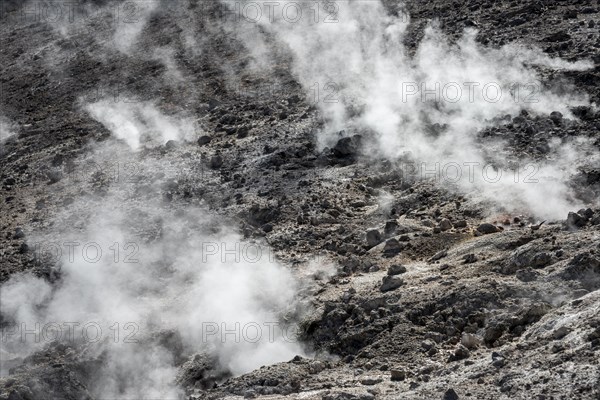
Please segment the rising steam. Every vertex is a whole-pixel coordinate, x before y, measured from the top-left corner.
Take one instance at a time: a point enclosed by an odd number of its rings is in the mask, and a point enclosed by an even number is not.
[[[297,283],[288,270],[280,265],[264,244],[249,242],[223,223],[220,217],[210,215],[202,205],[192,205],[182,202],[164,202],[161,197],[166,185],[176,186],[182,170],[190,167],[179,160],[170,160],[176,167],[167,169],[165,163],[144,151],[148,143],[140,140],[145,134],[154,146],[162,146],[169,139],[185,138],[190,133],[184,119],[168,117],[149,104],[117,104],[106,100],[84,106],[85,110],[105,125],[116,139],[99,146],[81,161],[82,165],[94,164],[107,177],[93,175],[92,180],[79,183],[84,186],[108,179],[101,196],[83,196],[55,218],[52,233],[35,233],[29,241],[32,248],[40,248],[37,259],[60,270],[60,282],[54,285],[28,274],[13,276],[1,289],[1,312],[6,320],[33,327],[61,326],[63,340],[67,340],[65,323],[74,322],[79,327],[91,324],[90,335],[96,337],[96,325],[102,330],[100,341],[85,344],[105,360],[90,385],[92,392],[100,398],[178,398],[180,391],[176,379],[181,363],[194,354],[204,354],[215,360],[214,369],[217,375],[241,374],[271,363],[288,360],[305,352],[295,338],[294,323],[284,323],[283,314],[295,312]],[[2,344],[4,358],[23,356],[41,348],[48,341],[22,340],[22,335],[14,335]],[[122,166],[135,162],[135,179],[112,179],[115,160]],[[82,331],[75,328],[75,342],[82,343]],[[120,330],[120,340],[114,340],[116,325]]]
[[[98,147],[88,156],[99,166],[108,162],[137,163],[136,180],[104,184],[101,195],[83,195],[56,217],[51,232],[32,234],[30,245],[49,241],[62,247],[62,255],[54,267],[60,269],[60,280],[54,285],[31,275],[14,276],[2,286],[0,313],[9,321],[33,325],[94,322],[103,328],[103,339],[90,347],[106,360],[91,387],[100,398],[177,398],[181,391],[174,382],[181,362],[197,352],[216,358],[215,370],[237,375],[270,363],[287,360],[304,350],[282,330],[283,314],[295,312],[297,285],[289,271],[269,256],[266,246],[254,247],[201,204],[163,202],[164,186],[178,186],[178,175],[165,171],[166,160],[151,152],[171,140],[192,140],[199,134],[191,116],[170,116],[161,111],[158,102],[114,103],[106,99],[82,105],[84,110],[111,132],[113,139]],[[590,103],[585,95],[558,92],[543,84],[539,69],[585,70],[593,64],[552,59],[537,49],[510,44],[498,49],[484,47],[476,42],[476,32],[468,29],[457,43],[450,43],[435,23],[430,24],[415,51],[403,44],[409,23],[408,15],[390,15],[379,0],[337,2],[336,17],[327,23],[322,19],[304,18],[292,23],[278,13],[255,24],[242,20],[237,23],[223,22],[227,29],[234,29],[255,58],[251,67],[258,71],[270,65],[272,46],[270,35],[281,51],[291,52],[293,73],[311,97],[316,83],[321,90],[318,103],[327,126],[318,133],[320,147],[334,145],[341,130],[366,136],[368,156],[396,160],[408,158],[430,165],[454,163],[476,165],[472,180],[464,178],[452,183],[455,188],[507,209],[528,211],[543,217],[560,218],[576,206],[566,182],[583,160],[594,162],[592,155],[582,153],[585,143],[550,142],[550,157],[543,163],[536,161],[538,183],[517,182],[508,174],[493,182],[483,178],[482,169],[490,161],[503,168],[511,154],[501,140],[481,146],[477,132],[496,123],[497,117],[516,116],[525,110],[536,116],[558,111],[571,118],[570,107]],[[141,7],[140,23],[118,26],[106,46],[130,56],[159,2],[134,2]],[[172,49],[161,45],[148,53],[166,66],[168,78],[179,83],[183,78]],[[22,342],[18,336],[12,342],[2,343],[2,357],[25,355],[37,350],[43,343]],[[114,324],[134,326],[138,343],[107,340],[106,334]],[[193,28],[186,26],[181,35],[186,50],[201,56]],[[252,325],[252,340],[221,336],[223,327],[240,332]],[[184,160],[170,159],[175,171],[186,168]],[[85,244],[95,244],[89,253],[81,253]],[[261,327],[261,338],[254,341],[256,326]],[[325,95],[333,95],[334,102],[322,101]],[[71,258],[68,248],[79,242]],[[522,165],[534,160],[520,159]],[[165,335],[176,339],[164,342]],[[0,129],[0,140],[7,135]],[[386,196],[381,203],[392,203]],[[222,0],[228,8],[233,2]]]
[[[541,162],[525,159],[517,160],[521,169],[533,168],[537,178],[529,181],[516,180],[514,173],[506,173],[510,152],[499,139],[485,150],[477,139],[478,131],[498,123],[497,117],[518,116],[523,109],[534,115],[546,115],[555,110],[572,119],[570,107],[589,104],[586,94],[560,93],[543,84],[539,70],[545,68],[580,71],[594,67],[590,61],[569,62],[549,57],[537,48],[511,44],[498,48],[487,48],[476,42],[477,31],[468,28],[456,43],[451,44],[435,21],[429,24],[420,43],[414,52],[404,44],[409,21],[406,14],[390,15],[380,1],[323,2],[320,19],[315,18],[313,8],[306,6],[297,22],[280,10],[298,8],[298,2],[284,1],[270,17],[263,16],[258,24],[293,54],[293,70],[310,98],[315,98],[315,87],[326,88],[317,99],[327,127],[319,132],[318,139],[322,147],[333,145],[339,138],[338,131],[344,130],[370,136],[366,146],[369,156],[399,160],[407,157],[429,169],[456,163],[461,166],[461,177],[451,184],[456,188],[511,211],[523,211],[547,218],[564,218],[567,211],[577,206],[566,183],[581,164],[598,156],[583,153],[580,149],[591,148],[580,143],[557,143],[549,160]],[[260,29],[251,34],[244,35],[248,48],[263,48],[266,40]],[[488,175],[484,167],[490,163],[505,169],[504,176]],[[223,0],[223,5],[233,8],[233,2]],[[545,199],[551,199],[541,208],[538,204]],[[471,177],[465,163],[473,168]],[[268,2],[264,2],[263,9],[269,9]],[[321,16],[328,10],[328,19]]]
[[[148,102],[129,102],[125,101],[118,103],[107,99],[85,105],[85,109],[95,119],[102,123],[117,138],[125,141],[133,151],[138,151],[142,142],[163,144],[170,140],[191,140],[194,135],[194,125],[192,121],[186,118],[172,118],[165,115],[158,110],[155,105]]]

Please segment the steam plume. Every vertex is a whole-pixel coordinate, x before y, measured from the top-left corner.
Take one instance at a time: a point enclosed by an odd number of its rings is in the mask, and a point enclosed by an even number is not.
[[[468,28],[456,43],[450,43],[436,22],[429,23],[421,41],[414,52],[403,43],[410,20],[407,14],[390,15],[380,1],[357,1],[351,2],[321,3],[321,18],[316,20],[313,13],[306,5],[299,20],[293,21],[280,10],[294,2],[283,2],[270,18],[263,16],[256,24],[279,40],[280,46],[293,53],[293,70],[310,98],[314,98],[315,86],[322,88],[317,102],[327,125],[317,136],[321,147],[332,146],[339,137],[338,131],[355,132],[368,136],[366,150],[370,156],[398,161],[407,157],[430,168],[439,163],[442,167],[451,163],[462,165],[462,177],[451,184],[457,189],[509,211],[523,211],[547,218],[563,218],[567,211],[578,206],[567,185],[568,179],[586,159],[598,160],[598,154],[586,154],[584,149],[591,148],[583,143],[556,142],[549,159],[541,161],[523,158],[517,161],[521,170],[533,163],[538,178],[536,183],[515,180],[508,170],[508,160],[514,158],[504,141],[497,140],[483,148],[477,134],[483,129],[498,124],[498,117],[517,116],[524,110],[533,115],[546,115],[551,111],[561,112],[566,118],[574,118],[569,107],[590,104],[586,94],[557,91],[543,83],[539,70],[545,69],[580,71],[594,67],[590,61],[569,62],[547,56],[537,48],[511,44],[498,48],[488,48],[476,42],[477,31]],[[262,47],[266,39],[259,28],[253,35],[244,35],[248,48]],[[504,170],[504,177],[487,179],[484,167],[490,163]],[[474,166],[474,178],[468,177],[464,162]],[[542,208],[538,207],[541,199],[553,199]],[[223,0],[225,6],[234,7],[230,1]],[[271,7],[264,1],[263,10]],[[322,18],[325,10],[329,18]]]

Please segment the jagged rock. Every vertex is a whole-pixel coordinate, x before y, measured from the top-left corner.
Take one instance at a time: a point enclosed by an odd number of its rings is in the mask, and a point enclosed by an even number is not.
[[[571,331],[568,327],[564,326],[561,326],[552,333],[552,336],[554,340],[558,340],[562,339],[570,333]]]
[[[531,282],[536,280],[539,274],[532,269],[530,268],[526,268],[524,269],[517,270],[515,275],[517,279],[518,279],[524,282]]]
[[[359,150],[362,141],[362,137],[359,135],[355,135],[351,137],[346,137],[339,140],[332,150],[333,150],[335,156],[341,158],[352,156],[357,154]]]
[[[454,352],[450,357],[448,361],[452,362],[454,361],[458,361],[470,357],[470,352],[467,348],[467,347],[461,344],[458,344]]]
[[[566,222],[568,227],[571,228],[576,228],[574,227],[580,228],[586,225],[587,220],[583,217],[577,213],[571,212],[569,212]]]
[[[381,292],[385,292],[397,289],[398,288],[403,285],[404,282],[402,278],[395,276],[388,276],[390,275],[386,276],[382,279],[382,285],[380,286],[380,290]]]
[[[235,116],[231,114],[225,114],[220,118],[219,122],[224,125],[235,125],[238,120],[239,119]]]
[[[343,392],[333,392],[335,393],[330,393],[323,395],[322,400],[374,400],[375,396],[370,393],[358,394],[354,394]]]
[[[204,135],[198,139],[197,144],[200,146],[204,146],[210,143],[212,139],[211,138],[210,136]]]
[[[445,392],[443,397],[442,400],[459,400],[459,397],[452,387],[451,389],[449,389]]]
[[[551,42],[563,42],[568,40],[572,37],[565,31],[564,30],[557,32],[548,36],[544,39],[544,41]]]
[[[168,140],[165,144],[165,148],[168,150],[172,150],[178,147],[179,147],[179,143],[177,141],[173,140]]]
[[[59,170],[49,170],[47,171],[46,172],[46,177],[48,178],[48,182],[49,184],[53,184],[58,182],[63,179],[63,173]]]
[[[406,371],[403,369],[393,369],[389,372],[391,372],[391,380],[394,381],[402,381],[406,379]]]
[[[594,215],[594,211],[590,208],[586,208],[588,209],[582,209],[578,211],[578,214],[588,220],[592,218]]]
[[[432,228],[435,226],[434,222],[428,219],[426,219],[421,222],[423,226],[429,227]]]
[[[584,288],[590,290],[595,290],[600,287],[600,258],[598,258],[589,252],[583,252],[576,255],[567,265],[565,269],[561,272],[561,276],[565,279],[570,280],[580,280]]]
[[[368,386],[377,385],[375,384],[381,383],[383,379],[379,377],[365,377],[360,380],[361,384]]]
[[[505,358],[501,353],[494,351],[491,355],[492,361],[492,365],[496,368],[500,368],[504,366],[505,364]]]
[[[534,268],[542,268],[546,266],[551,263],[552,257],[550,253],[546,252],[542,252],[537,254],[536,254],[531,261],[531,266]]]
[[[535,263],[533,261],[539,253],[536,252],[536,247],[529,245],[524,245],[513,252],[506,262],[506,265],[501,268],[501,272],[504,274],[512,274],[521,269],[530,268],[536,264],[539,266],[545,266],[549,261],[547,258],[547,253],[544,255],[539,257]]]
[[[249,222],[256,226],[263,226],[274,221],[279,217],[280,213],[279,209],[276,207],[261,207],[256,204],[252,205],[248,211],[248,218]]]
[[[477,228],[477,231],[483,234],[489,234],[496,233],[500,231],[495,225],[488,223],[482,223],[484,224],[480,224]]]
[[[438,252],[429,259],[428,262],[434,262],[439,260],[447,256],[448,253],[447,250],[443,250]]]
[[[385,225],[384,232],[386,236],[389,236],[394,234],[398,228],[398,223],[395,221],[387,221]]]
[[[217,154],[217,155],[212,156],[210,160],[210,167],[213,169],[217,169],[221,168],[223,164],[223,160],[222,156]]]
[[[366,237],[367,244],[369,247],[373,247],[381,243],[382,239],[381,235],[379,231],[380,230],[373,229],[368,231],[367,230]]]
[[[472,253],[465,255],[463,258],[465,264],[469,264],[474,263],[478,261],[478,259],[476,255]]]
[[[25,234],[22,228],[18,227],[15,229],[15,233],[13,234],[13,238],[16,239],[20,239],[25,237]]]
[[[261,229],[266,233],[268,233],[272,231],[273,229],[273,225],[268,223],[263,225],[262,224]]]
[[[215,368],[217,364],[217,360],[213,357],[206,354],[196,354],[189,360],[182,365],[177,376],[177,382],[184,387],[192,386],[205,389],[209,389],[214,387],[218,380],[223,378],[227,374],[215,372]]]
[[[246,126],[245,126],[238,128],[236,132],[237,134],[237,138],[240,139],[247,137],[250,131],[250,128]]]
[[[448,219],[445,218],[440,221],[439,226],[442,231],[446,231],[450,229],[452,229],[453,226],[449,219]]]
[[[426,351],[428,351],[436,347],[436,343],[432,340],[431,339],[427,339],[422,342],[421,343],[421,347]]]
[[[483,338],[485,343],[492,346],[494,342],[502,336],[506,328],[507,327],[500,323],[491,323],[486,329],[484,333],[484,337]]]
[[[392,238],[386,241],[383,251],[384,256],[388,257],[392,257],[400,253],[403,247],[397,239]]]
[[[391,265],[388,269],[388,275],[392,276],[402,274],[406,272],[407,270],[405,266],[398,264],[393,264],[395,265]]]
[[[326,369],[326,365],[323,361],[315,360],[309,364],[309,373],[312,374],[317,374],[321,372]]]
[[[467,221],[465,220],[459,220],[454,223],[454,228],[466,228],[467,226]]]
[[[559,125],[563,120],[563,114],[559,112],[555,111],[550,114],[550,119],[557,125]]]

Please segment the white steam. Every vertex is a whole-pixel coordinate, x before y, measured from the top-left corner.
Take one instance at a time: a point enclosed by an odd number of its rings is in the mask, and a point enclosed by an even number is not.
[[[194,132],[194,125],[191,120],[184,118],[171,118],[159,111],[155,105],[149,102],[116,102],[109,100],[102,100],[85,106],[85,110],[95,119],[102,123],[117,138],[125,141],[134,151],[139,149],[144,142],[163,144],[170,140],[189,140],[193,138]]]
[[[180,82],[184,80],[183,75],[177,65],[176,61],[174,57],[174,50],[167,47],[158,47],[154,49],[153,57],[157,60],[163,64],[166,69],[165,75],[167,79],[169,79],[175,82]]]
[[[277,262],[267,246],[245,240],[218,217],[210,215],[203,206],[174,201],[164,202],[161,197],[165,185],[176,185],[183,179],[179,172],[191,167],[180,159],[171,159],[173,166],[154,156],[126,149],[117,141],[108,141],[81,162],[96,166],[110,183],[101,197],[82,196],[55,218],[51,232],[33,234],[29,239],[30,248],[39,249],[37,255],[42,262],[55,260],[61,272],[61,279],[54,285],[28,274],[14,276],[1,287],[0,312],[5,319],[31,330],[39,323],[42,339],[37,341],[30,335],[24,341],[19,331],[2,342],[2,355],[8,359],[28,354],[51,342],[43,332],[44,327],[61,327],[62,339],[68,341],[66,324],[76,323],[75,340],[82,343],[82,326],[90,326],[86,333],[93,339],[97,336],[97,326],[102,330],[98,341],[86,339],[87,353],[105,354],[103,366],[95,374],[90,390],[101,398],[153,398],[176,399],[181,393],[175,379],[182,361],[197,353],[208,355],[216,360],[215,373],[241,374],[274,362],[286,361],[305,351],[297,340],[294,322],[286,322],[286,314],[296,312],[297,283],[289,271]],[[106,100],[85,107],[91,114],[112,130],[113,137],[122,139],[134,150],[139,149],[142,136],[157,134],[161,140],[186,136],[187,125],[168,120],[153,106],[146,104],[121,104],[118,108]],[[122,166],[135,163],[136,175],[112,180],[115,160]],[[90,191],[100,178],[95,174],[79,185]],[[165,342],[164,337],[175,338]]]
[[[14,129],[10,121],[6,118],[0,115],[0,142],[2,142],[14,135]]]
[[[0,308],[3,317],[26,326],[93,322],[103,328],[102,339],[91,347],[107,356],[92,390],[103,398],[176,398],[180,393],[174,382],[182,357],[201,352],[216,357],[220,369],[237,375],[268,363],[287,360],[304,350],[285,333],[282,315],[294,311],[297,283],[286,269],[271,258],[263,245],[259,258],[247,241],[209,215],[201,205],[163,203],[161,196],[164,185],[179,185],[178,178],[165,171],[165,161],[151,159],[152,149],[171,140],[190,140],[197,136],[192,119],[165,115],[155,102],[114,102],[103,100],[84,106],[85,111],[111,131],[113,137],[125,142],[132,153],[111,142],[93,154],[96,164],[137,162],[140,179],[108,185],[101,198],[82,196],[57,217],[50,231],[29,241],[50,240],[61,248],[61,279],[56,286],[29,275],[14,276],[2,286]],[[463,178],[452,183],[460,191],[472,193],[507,209],[527,209],[542,217],[561,218],[575,205],[565,182],[582,161],[594,162],[593,156],[581,152],[587,143],[550,142],[551,151],[545,164],[536,163],[536,182],[515,181],[514,175],[504,175],[497,180],[484,178],[483,167],[491,161],[505,167],[508,156],[503,141],[478,145],[477,134],[497,117],[518,115],[523,109],[537,116],[556,110],[571,118],[569,107],[588,104],[586,96],[554,92],[543,84],[538,68],[581,70],[592,66],[587,62],[572,63],[550,58],[538,50],[510,44],[499,49],[486,48],[475,42],[476,31],[468,30],[456,44],[449,43],[435,23],[430,25],[416,51],[404,46],[408,17],[389,15],[380,1],[335,2],[337,13],[326,12],[327,3],[320,3],[318,21],[306,7],[300,20],[292,22],[281,17],[284,4],[313,5],[284,0],[272,20],[264,14],[257,26],[242,20],[233,28],[247,44],[255,60],[249,67],[257,70],[271,66],[272,44],[266,38],[265,31],[293,56],[293,71],[311,98],[318,88],[318,104],[327,124],[318,137],[321,147],[333,145],[341,129],[365,135],[370,155],[397,160],[409,157],[428,165],[453,163],[476,165],[473,175],[463,170]],[[105,44],[130,55],[159,2],[134,2],[119,15],[124,18]],[[168,76],[177,82],[184,78],[169,47],[156,47],[148,54],[165,65]],[[21,341],[18,335],[2,346],[2,356],[28,354],[46,343]],[[187,47],[197,47],[194,28],[181,31]],[[174,332],[180,345],[159,343],[166,331]],[[138,343],[124,342],[125,336],[135,331]],[[120,340],[114,341],[114,324],[120,324]],[[391,204],[391,198],[381,196],[382,207]],[[169,160],[182,169],[186,160]],[[266,11],[274,2],[259,2]],[[70,246],[78,242],[71,257]],[[235,332],[223,337],[224,330]]]
[[[117,23],[113,38],[113,45],[121,52],[128,54],[137,42],[140,36],[154,12],[155,12],[160,3],[159,1],[135,1],[131,2],[118,3]]]
[[[512,211],[520,210],[548,218],[564,218],[568,209],[576,208],[565,182],[576,170],[581,160],[589,159],[589,154],[581,153],[566,162],[559,157],[559,152],[573,152],[576,146],[561,144],[571,149],[561,149],[545,162],[536,162],[534,167],[544,179],[536,183],[517,181],[507,173],[497,181],[486,177],[484,167],[491,162],[501,168],[507,168],[508,152],[502,142],[498,141],[493,151],[481,147],[475,137],[483,128],[497,124],[493,119],[507,115],[516,116],[524,109],[533,115],[547,115],[553,110],[572,118],[569,107],[588,104],[587,95],[555,92],[543,84],[538,69],[583,70],[593,67],[593,63],[587,61],[569,62],[547,56],[539,49],[513,44],[506,45],[498,49],[485,47],[476,43],[476,30],[466,30],[460,40],[451,44],[434,21],[425,29],[424,36],[414,52],[404,44],[409,21],[408,15],[391,16],[380,1],[321,2],[319,6],[320,14],[315,15],[314,5],[304,7],[300,13],[290,11],[297,10],[300,3],[285,0],[271,15],[263,14],[259,21],[250,23],[241,18],[242,25],[254,24],[262,28],[243,36],[249,48],[263,48],[266,39],[261,31],[266,30],[293,54],[293,71],[312,100],[319,89],[317,101],[327,125],[318,136],[321,147],[333,145],[339,137],[337,132],[343,130],[369,135],[367,149],[371,155],[396,160],[406,156],[431,168],[438,163],[444,166],[451,162],[472,163],[476,178],[467,180],[467,170],[455,185],[458,189]],[[268,2],[259,2],[265,11],[273,8]],[[223,0],[223,4],[233,9],[234,3]],[[519,160],[522,169],[530,160]]]

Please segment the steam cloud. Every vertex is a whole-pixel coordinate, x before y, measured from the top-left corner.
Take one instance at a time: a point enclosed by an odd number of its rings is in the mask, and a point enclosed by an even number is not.
[[[61,278],[57,286],[30,275],[15,276],[1,287],[1,315],[30,327],[36,324],[95,321],[105,329],[117,322],[122,326],[130,322],[139,327],[139,344],[103,340],[94,346],[94,351],[105,353],[106,362],[92,390],[106,398],[176,398],[180,391],[174,383],[180,358],[199,352],[215,356],[222,371],[238,375],[268,363],[286,360],[305,351],[298,343],[290,342],[277,330],[273,340],[247,341],[222,340],[220,335],[205,336],[207,322],[229,327],[256,323],[262,326],[281,321],[283,312],[294,312],[297,283],[286,269],[263,254],[259,262],[221,260],[218,255],[205,259],[206,242],[232,248],[248,244],[240,236],[209,215],[202,206],[165,205],[158,199],[161,186],[177,178],[163,171],[164,163],[152,158],[146,150],[170,140],[192,140],[196,134],[191,118],[165,116],[154,102],[119,103],[104,100],[84,105],[84,110],[110,130],[113,136],[127,144],[129,151],[113,141],[98,147],[91,157],[100,164],[117,155],[119,162],[136,161],[143,172],[144,190],[134,182],[112,183],[102,197],[82,196],[57,218],[49,237],[60,237],[60,242],[96,243],[103,251],[100,260],[91,264],[78,249],[71,261],[64,252],[60,262]],[[292,24],[276,12],[273,22],[263,16],[257,26],[242,20],[233,27],[255,58],[254,69],[268,67],[271,50],[263,31],[275,36],[283,48],[293,54],[293,71],[310,97],[316,85],[334,84],[323,95],[332,94],[337,102],[318,102],[327,124],[318,137],[321,147],[332,145],[339,138],[337,131],[367,132],[369,155],[397,160],[407,157],[428,163],[465,162],[506,164],[507,150],[501,141],[484,150],[476,141],[478,131],[495,123],[496,116],[517,115],[524,109],[538,116],[553,110],[572,118],[569,107],[589,104],[585,95],[555,92],[544,86],[536,67],[581,71],[592,66],[587,62],[568,62],[548,57],[539,50],[510,44],[499,49],[485,48],[476,42],[476,32],[468,29],[457,43],[451,44],[433,22],[414,53],[403,44],[409,22],[408,15],[390,16],[379,0],[338,2],[334,24],[303,18]],[[585,143],[568,143],[552,142],[553,157],[540,167],[538,184],[515,183],[510,175],[492,184],[476,173],[474,182],[459,181],[457,190],[478,192],[480,197],[510,209],[528,209],[541,217],[560,218],[575,205],[565,181],[588,155],[582,153]],[[118,27],[110,46],[129,55],[158,2],[149,2],[142,10],[140,23]],[[172,79],[182,80],[171,48],[161,46],[151,54],[165,64]],[[2,357],[29,354],[43,344],[16,341],[2,344]],[[455,82],[463,89],[456,102],[427,97],[419,84],[448,86],[448,98],[457,98]],[[509,92],[534,85],[536,102],[515,101]],[[193,55],[201,54],[192,28],[185,27],[182,36]],[[505,95],[497,101],[489,101],[490,92],[479,90],[491,83]],[[181,347],[159,343],[166,331],[175,332]],[[134,249],[137,263],[124,262],[129,250]],[[121,252],[116,262],[111,248],[116,242]],[[479,83],[471,95],[464,83]],[[32,241],[41,242],[49,238],[39,233]],[[432,134],[433,126],[444,127]],[[392,203],[387,196],[381,203]],[[233,2],[222,0],[227,7]]]
[[[581,149],[592,148],[584,143],[554,143],[551,158],[542,162],[525,159],[517,160],[522,170],[534,163],[538,182],[515,181],[514,174],[506,173],[498,178],[494,173],[489,180],[483,167],[491,164],[507,169],[510,153],[503,142],[498,140],[485,148],[476,140],[479,130],[498,124],[498,117],[519,115],[523,109],[534,115],[544,115],[555,110],[573,119],[569,107],[590,104],[587,95],[555,91],[543,84],[539,70],[545,68],[580,71],[594,67],[589,61],[569,62],[547,56],[539,49],[511,43],[500,48],[487,48],[476,42],[476,31],[469,28],[455,44],[450,43],[435,21],[429,24],[414,54],[404,43],[410,19],[406,14],[390,15],[380,1],[323,2],[320,16],[315,17],[314,6],[306,6],[301,13],[288,11],[297,10],[301,2],[282,1],[274,12],[268,2],[261,2],[263,14],[256,23],[240,18],[241,23],[258,25],[262,28],[243,36],[249,48],[265,48],[265,30],[294,55],[292,68],[310,98],[314,98],[316,87],[321,89],[317,102],[327,124],[318,137],[321,147],[334,145],[341,130],[369,135],[367,152],[375,158],[383,157],[396,161],[408,158],[432,168],[436,164],[458,163],[463,169],[463,175],[454,185],[457,190],[472,194],[505,210],[526,212],[545,218],[558,219],[577,206],[566,183],[582,163],[599,159],[597,154],[587,154]],[[235,2],[222,0],[224,5],[239,13],[244,7],[234,8]],[[469,179],[464,162],[475,166],[473,177]]]
[[[109,181],[102,196],[82,196],[56,217],[52,232],[33,234],[29,245],[45,249],[36,255],[43,262],[59,260],[60,280],[54,285],[30,274],[14,276],[2,286],[0,303],[2,316],[29,329],[59,325],[62,329],[62,340],[69,339],[64,323],[95,324],[89,332],[94,338],[97,325],[102,329],[101,340],[87,345],[92,353],[102,354],[105,361],[91,385],[91,391],[101,398],[178,398],[181,390],[176,383],[180,364],[193,354],[205,354],[215,360],[214,376],[238,375],[275,362],[286,361],[305,351],[295,336],[294,323],[283,320],[286,313],[296,313],[297,282],[288,270],[279,264],[264,244],[248,242],[200,205],[166,203],[161,200],[161,189],[184,178],[179,173],[187,167],[182,160],[169,160],[176,164],[171,168],[148,152],[155,145],[195,135],[190,120],[166,116],[150,103],[119,103],[103,100],[83,106],[85,110],[109,128],[115,139],[101,145],[81,160],[82,165],[95,165],[105,176],[92,178]],[[2,356],[7,360],[36,351],[49,342],[15,334],[3,337]],[[136,174],[129,179],[109,180],[116,160],[121,166],[134,162]],[[121,339],[114,341],[114,326],[119,326]],[[76,328],[73,336],[81,343],[83,332]],[[136,343],[123,340],[132,333]]]
[[[298,285],[288,271],[277,263],[266,251],[266,246],[251,245],[200,208],[179,208],[153,200],[159,193],[148,193],[141,204],[134,198],[127,199],[132,189],[125,184],[113,186],[103,198],[81,198],[63,215],[58,216],[56,223],[62,249],[60,284],[55,287],[43,280],[29,275],[14,277],[1,288],[2,315],[31,327],[38,323],[44,326],[51,323],[77,322],[83,325],[89,321],[100,324],[105,340],[115,322],[122,328],[129,322],[131,330],[136,326],[138,344],[104,340],[97,345],[106,352],[107,364],[99,374],[96,391],[103,398],[178,398],[174,379],[177,373],[176,358],[196,353],[206,353],[214,356],[223,372],[240,374],[270,363],[287,360],[304,352],[293,336],[294,330],[283,330],[281,315],[294,304]],[[154,343],[153,335],[169,330],[175,331],[184,348],[180,351]],[[15,335],[16,342],[2,345],[16,355],[26,353],[45,343],[19,342],[20,335]],[[161,166],[140,159],[141,171],[160,171]],[[260,326],[260,332],[253,328],[240,338],[240,330],[246,326]],[[223,337],[223,329],[235,330],[239,333]],[[49,238],[37,237],[35,243],[48,243]],[[72,232],[72,225],[86,227],[80,232]],[[66,244],[79,243],[70,254]],[[82,251],[84,244],[94,244],[87,252]],[[140,230],[147,236],[145,240],[137,234]],[[219,333],[212,334],[216,326]]]
[[[129,145],[133,151],[139,150],[142,142],[163,144],[170,140],[192,140],[194,133],[194,125],[191,120],[183,118],[178,119],[167,117],[157,109],[155,105],[147,102],[126,103],[128,102],[118,103],[106,99],[85,106],[86,110],[97,120],[107,127],[116,138],[124,140]]]
[[[3,142],[9,138],[10,137],[14,135],[14,130],[9,120],[0,115],[0,154],[4,153],[3,152]]]

